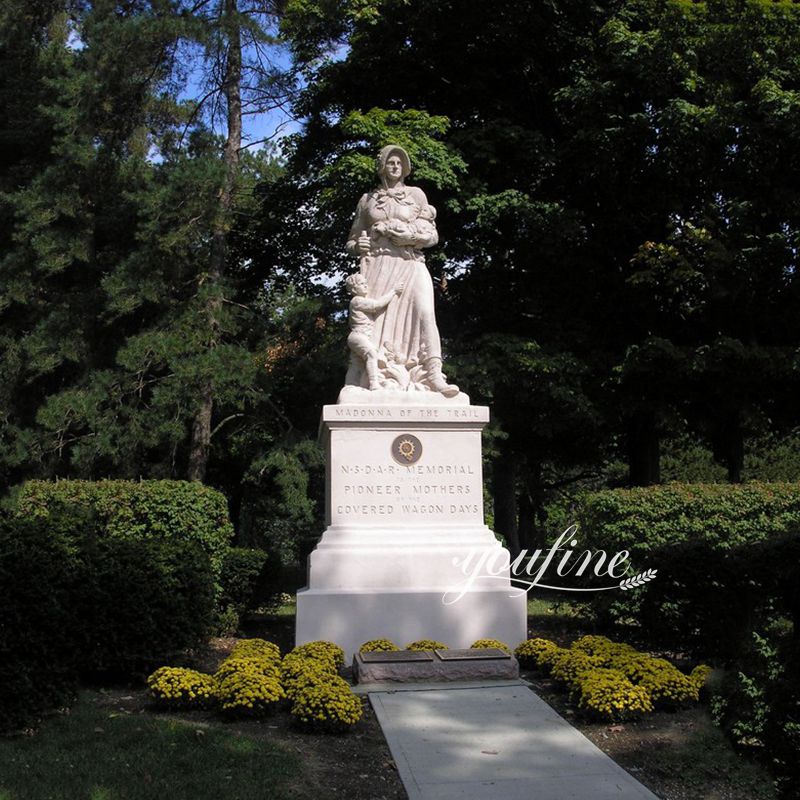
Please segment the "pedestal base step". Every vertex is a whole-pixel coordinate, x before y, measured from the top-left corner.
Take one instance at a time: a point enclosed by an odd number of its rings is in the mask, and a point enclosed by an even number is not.
[[[358,684],[393,682],[401,683],[416,682],[448,682],[493,679],[506,680],[519,678],[519,664],[515,658],[498,650],[453,650],[447,651],[424,651],[425,658],[419,658],[423,653],[405,651],[375,654],[369,653],[356,653],[353,659],[353,673]]]
[[[447,606],[443,601],[446,589],[413,590],[405,591],[303,589],[297,595],[296,645],[316,640],[333,641],[345,650],[345,659],[350,660],[365,641],[386,637],[402,648],[411,642],[421,639],[433,639],[453,648],[468,648],[476,639],[487,638],[497,639],[514,648],[527,637],[527,596],[507,587],[467,592],[457,601]]]

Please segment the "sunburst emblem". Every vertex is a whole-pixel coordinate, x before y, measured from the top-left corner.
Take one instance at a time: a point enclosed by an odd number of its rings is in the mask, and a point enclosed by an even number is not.
[[[394,439],[391,446],[391,453],[393,458],[397,463],[407,466],[416,463],[420,458],[422,454],[422,444],[418,437],[411,434],[401,434]]]
[[[407,461],[412,462],[415,451],[415,448],[413,442],[406,438],[399,443],[398,448],[400,455],[404,457]]]

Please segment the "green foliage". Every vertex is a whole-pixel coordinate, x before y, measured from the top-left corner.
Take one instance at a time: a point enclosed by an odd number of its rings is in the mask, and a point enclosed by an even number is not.
[[[231,607],[240,615],[263,604],[268,599],[270,592],[269,580],[270,574],[269,555],[262,550],[243,548],[231,548],[225,553],[222,563],[220,582],[222,588],[219,603],[222,608]]]
[[[24,724],[49,707],[66,702],[80,675],[112,674],[120,678],[150,667],[181,649],[195,646],[206,637],[213,612],[214,576],[207,556],[196,542],[111,537],[88,509],[52,509],[48,516],[12,517],[0,521],[0,571],[5,592],[0,628],[0,690],[2,694],[0,726],[4,729]]]
[[[80,554],[86,566],[82,589],[74,606],[80,610],[74,626],[76,641],[85,636],[82,671],[87,674],[107,673],[124,676],[151,668],[171,654],[201,644],[208,634],[215,606],[215,576],[207,555],[196,541],[116,540],[101,532],[96,538],[80,543]]]
[[[308,440],[288,446],[275,445],[273,449],[254,460],[243,479],[246,498],[242,512],[239,535],[242,542],[266,551],[281,565],[291,564],[301,559],[312,546],[319,534],[320,512],[318,507],[319,491],[312,491],[312,480],[320,481],[324,463],[321,450],[315,442]]]
[[[415,178],[441,189],[453,189],[458,186],[459,174],[464,172],[466,166],[460,157],[450,152],[440,140],[450,126],[447,117],[432,116],[425,112],[413,110],[399,111],[374,108],[365,113],[351,111],[341,122],[341,132],[351,146],[367,147],[367,152],[344,152],[333,164],[322,171],[322,177],[331,188],[321,194],[324,201],[329,202],[340,196],[344,187],[355,186],[355,191],[371,189],[376,180],[375,153],[384,146],[391,144],[399,145],[408,152]]]
[[[663,442],[661,454],[661,477],[663,482],[668,483],[674,482],[691,484],[702,483],[725,483],[727,470],[714,459],[713,452],[698,441],[684,435]],[[760,470],[754,470],[749,477],[754,480],[775,480],[771,476],[763,474]],[[790,479],[790,475],[783,475],[783,479]]]
[[[671,484],[663,486],[595,492],[583,498],[576,518],[585,540],[595,547],[613,551],[620,548],[630,549],[635,565],[643,562],[649,552],[659,547],[700,540],[710,548],[728,549],[742,545],[753,544],[793,528],[800,522],[800,485],[788,483],[754,483],[739,485],[711,484]]]
[[[105,535],[116,538],[131,540],[151,539],[167,541],[197,543],[208,556],[215,572],[219,576],[224,557],[229,548],[233,533],[224,496],[215,490],[196,482],[174,481],[108,481],[29,481],[16,490],[14,496],[14,513],[19,517],[47,520],[51,515],[65,508],[79,508],[95,513]]]
[[[18,728],[49,707],[66,704],[76,687],[80,645],[71,639],[74,632],[72,603],[80,572],[75,564],[68,541],[52,533],[42,522],[0,520],[0,577],[5,591],[0,620],[0,729]]]
[[[800,618],[796,580],[800,543],[799,535],[800,489],[797,484],[750,484],[739,485],[677,485],[597,493],[587,497],[579,512],[585,545],[612,553],[627,549],[632,555],[632,569],[657,568],[658,578],[645,586],[592,600],[592,609],[603,621],[636,624],[654,645],[693,649],[721,660],[734,661],[754,631],[781,615],[794,619]]]
[[[797,480],[800,476],[800,436],[796,430],[785,436],[770,435],[748,442],[744,456],[744,467],[743,472],[745,480],[770,481],[780,482]]]
[[[796,784],[798,776],[797,754],[800,743],[798,736],[800,721],[800,680],[797,673],[798,653],[796,644],[781,636],[775,625],[761,633],[754,631],[740,653],[738,663],[728,674],[719,692],[711,700],[713,718],[731,737],[740,748],[768,761],[779,778],[779,785],[786,791]]]

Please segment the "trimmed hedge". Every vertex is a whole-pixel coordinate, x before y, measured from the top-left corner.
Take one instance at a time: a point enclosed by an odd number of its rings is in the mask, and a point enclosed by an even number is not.
[[[0,729],[19,728],[47,709],[67,702],[82,675],[109,674],[120,677],[147,671],[177,651],[199,645],[207,635],[214,614],[215,576],[208,556],[198,542],[116,538],[108,535],[95,514],[85,507],[52,511],[44,517],[0,519],[0,583],[4,592],[0,608]]]
[[[0,731],[20,727],[44,710],[66,703],[74,691],[77,681],[77,667],[81,644],[71,641],[74,594],[79,585],[81,573],[78,561],[64,539],[51,533],[41,521],[13,521],[0,519],[0,584],[3,594],[0,610]]]
[[[715,548],[726,549],[739,545],[755,543],[800,526],[800,483],[754,483],[744,484],[672,484],[642,488],[609,490],[586,495],[581,502],[577,518],[583,541],[605,549],[629,549],[635,558],[662,547],[700,540]]]
[[[208,555],[215,573],[219,577],[223,560],[234,534],[225,497],[219,492],[198,482],[162,480],[142,481],[104,480],[100,481],[64,480],[53,482],[36,480],[27,482],[13,491],[13,508],[16,516],[28,518],[48,518],[53,512],[65,509],[82,508],[92,511],[107,536],[133,540],[152,539],[197,542]]]
[[[778,610],[790,617],[796,613],[786,588],[797,579],[798,563],[795,556],[800,528],[800,484],[752,484],[669,485],[637,489],[599,492],[586,497],[578,514],[582,545],[607,551],[630,550],[632,570],[658,569],[658,578],[642,587],[624,592],[609,592],[592,598],[592,607],[601,623],[636,622],[655,645],[684,646],[726,660],[734,658],[752,630],[766,623]]]

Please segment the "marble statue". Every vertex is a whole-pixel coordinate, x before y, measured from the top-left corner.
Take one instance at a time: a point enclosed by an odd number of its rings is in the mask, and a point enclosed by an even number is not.
[[[347,244],[348,251],[360,258],[359,282],[354,275],[348,278],[348,288],[354,296],[350,306],[350,337],[351,359],[345,382],[346,387],[360,387],[366,391],[385,390],[433,392],[450,399],[459,395],[458,387],[448,383],[442,372],[441,342],[435,318],[433,285],[422,250],[437,244],[436,213],[419,187],[405,185],[405,179],[411,171],[410,157],[402,147],[390,144],[379,151],[377,169],[381,185],[360,198]]]
[[[390,302],[404,290],[401,283],[391,291],[379,298],[373,299],[368,298],[368,285],[365,276],[358,272],[346,278],[346,285],[352,296],[349,306],[349,328],[348,345],[353,354],[364,361],[370,390],[377,390],[383,388],[378,373],[378,351],[372,340],[375,316],[386,309]]]

